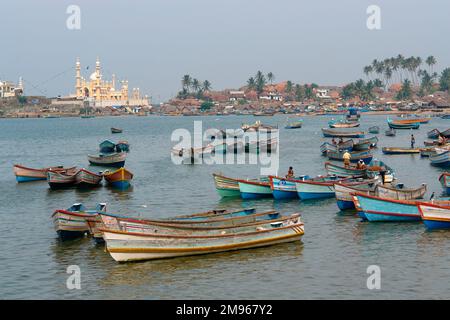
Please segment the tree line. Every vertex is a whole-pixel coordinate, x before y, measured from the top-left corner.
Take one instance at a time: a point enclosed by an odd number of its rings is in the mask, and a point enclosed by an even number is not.
[[[177,98],[184,99],[189,97],[193,97],[199,99],[204,99],[204,93],[211,90],[212,86],[211,81],[205,80],[202,82],[197,79],[192,77],[188,74],[183,76],[181,81],[182,87],[181,91],[178,92]]]

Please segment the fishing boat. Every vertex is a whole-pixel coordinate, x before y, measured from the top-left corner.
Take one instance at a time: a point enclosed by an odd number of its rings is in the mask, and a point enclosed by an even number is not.
[[[332,120],[328,122],[329,127],[332,128],[350,128],[359,127],[361,123],[357,122],[348,122],[344,120],[336,121],[337,120]]]
[[[445,193],[448,195],[450,195],[450,174],[446,172],[444,173],[442,173],[439,177],[439,181],[441,184],[443,188]]]
[[[448,114],[442,116],[439,118],[444,119],[450,119],[450,115]]]
[[[431,230],[436,229],[450,229],[450,207],[446,206],[438,205],[431,203],[419,203],[418,206],[421,218],[426,228]]]
[[[301,128],[303,123],[303,122],[301,119],[300,121],[290,122],[286,124],[285,129],[294,129]]]
[[[277,200],[298,199],[298,194],[296,188],[295,182],[300,181],[304,181],[309,179],[309,176],[303,176],[290,178],[286,178],[273,176],[269,176],[270,188],[271,186],[273,197]]]
[[[61,239],[64,240],[72,239],[85,236],[89,231],[89,227],[86,219],[91,218],[98,215],[98,213],[106,211],[106,203],[99,203],[94,210],[88,210],[84,205],[80,203],[76,203],[69,208],[65,210],[57,210],[52,214],[52,218],[56,232]]]
[[[430,120],[430,118],[408,118],[406,119],[398,119],[394,120],[395,122],[405,124],[416,124],[414,123],[424,124],[428,123]]]
[[[329,162],[325,162],[325,168],[328,175],[335,175],[339,177],[357,177],[374,178],[378,176],[383,168],[385,172],[385,182],[391,182],[394,178],[394,170],[382,161],[374,159],[367,165],[366,169],[359,169],[355,166],[351,166],[347,167]]]
[[[238,181],[237,179],[227,177],[220,174],[214,173],[213,172],[213,176],[216,189],[217,193],[222,197],[239,197],[240,193]]]
[[[323,143],[320,147],[321,152],[324,156],[329,151],[336,151],[341,150],[352,151],[353,149],[353,140],[351,139],[349,140],[343,141],[342,143],[332,144],[327,142]]]
[[[337,201],[337,205],[340,210],[348,210],[355,209],[352,193],[358,192],[362,192],[371,194],[375,194],[375,190],[376,186],[380,181],[377,179],[373,179],[358,185],[350,186],[340,183],[335,183],[333,187],[335,192],[335,196]]]
[[[381,151],[385,154],[395,155],[404,154],[416,154],[420,153],[421,148],[410,148],[392,147],[383,147]]]
[[[192,164],[201,163],[204,157],[209,156],[214,151],[214,147],[212,144],[208,144],[207,146],[195,148],[194,147],[186,148],[180,147],[176,147],[172,148],[171,152],[175,159],[179,158],[181,163],[186,164]]]
[[[345,181],[349,182],[352,180],[340,178],[335,176],[320,176],[309,180],[299,181],[295,181],[296,188],[299,198],[302,200],[320,199],[334,197],[334,189],[333,185],[340,181]]]
[[[122,133],[123,130],[118,128],[111,127],[111,133],[114,134],[118,133]]]
[[[76,175],[78,171],[76,168],[74,169],[67,170],[63,172],[59,171],[55,171],[49,170],[47,173],[47,181],[51,189],[54,189],[70,187],[75,185],[76,181]]]
[[[75,184],[79,187],[93,187],[98,186],[103,178],[104,177],[100,174],[89,171],[87,169],[83,168],[79,170],[78,171],[75,176]]]
[[[360,161],[358,160],[363,160],[365,164],[369,164],[373,157],[372,153],[368,150],[365,151],[351,152],[350,151],[351,159],[350,157],[350,162],[355,163]],[[329,151],[328,153],[327,151],[327,156],[330,160],[343,161],[343,156],[345,152],[343,152]]]
[[[437,129],[434,129],[432,130],[427,133],[427,137],[431,139],[437,139],[439,137],[440,133],[441,132]]]
[[[265,152],[269,153],[276,150],[278,145],[278,139],[276,138],[270,138],[272,139],[262,140],[260,139],[247,142],[244,145],[244,149],[246,153],[252,153],[250,152],[256,153]]]
[[[378,138],[376,137],[370,137],[372,138],[364,139],[360,139],[356,142],[353,143],[353,150],[356,151],[362,151],[367,150],[373,147],[377,147],[376,146],[378,142]]]
[[[449,167],[450,165],[450,151],[445,149],[437,148],[435,148],[436,152],[436,154],[432,155],[430,155],[429,160],[430,158],[431,165],[441,167]]]
[[[326,162],[325,164],[325,168],[327,172],[328,175],[334,175],[340,177],[345,177],[358,176],[362,177],[366,175],[367,169],[357,169],[356,166],[351,166],[347,167],[338,165],[331,162]]]
[[[362,219],[374,222],[375,221],[382,221],[389,222],[393,221],[397,222],[404,221],[420,221],[421,219],[419,211],[417,206],[417,202],[413,200],[398,200],[378,197],[359,192],[353,193],[353,201],[359,215]]]
[[[450,128],[446,130],[441,133],[445,138],[450,138]]]
[[[419,188],[405,188],[402,184],[398,184],[394,186],[384,185],[381,184],[377,186],[376,191],[376,196],[383,198],[387,198],[401,200],[407,200],[422,199],[426,193],[427,189],[427,184],[423,183]]]
[[[396,130],[392,128],[389,128],[391,129],[385,131],[385,135],[388,136],[395,136],[396,134]]]
[[[247,180],[237,179],[238,184],[239,186],[240,194],[243,199],[257,199],[269,197],[272,197],[272,192],[268,178],[262,178],[259,180]]]
[[[378,134],[380,131],[380,127],[378,126],[373,126],[368,128],[368,132],[374,134]]]
[[[16,177],[16,181],[19,183],[26,182],[42,180],[47,180],[47,172],[51,170],[55,172],[66,172],[64,171],[75,169],[75,167],[68,168],[64,168],[63,166],[50,167],[37,169],[31,168],[16,164],[13,167],[13,171]]]
[[[363,138],[365,134],[363,131],[345,131],[333,129],[330,129],[322,128],[322,132],[325,138],[326,137],[333,137],[352,138]]]
[[[420,153],[421,157],[429,157],[436,154],[436,151],[434,147],[428,147],[424,148],[420,148]]]
[[[265,112],[256,112],[252,115],[255,116],[274,116],[275,112],[271,112],[267,111]]]
[[[116,144],[109,140],[105,140],[99,144],[99,149],[101,153],[112,153],[116,150],[115,149]]]
[[[439,141],[437,140],[426,140],[425,139],[424,144],[426,147],[439,146]]]
[[[155,233],[131,232],[108,228],[106,222],[104,230],[102,228],[103,235],[106,242],[106,249],[111,255],[113,259],[120,262],[142,260],[148,260],[219,252],[259,247],[295,241],[298,241],[304,233],[304,227],[298,214],[287,217],[282,220],[276,222],[262,221],[252,224],[221,230],[201,231],[200,235],[193,231],[187,234],[179,235],[167,235]]]
[[[130,150],[130,146],[128,142],[123,140],[121,141],[119,141],[115,146],[115,151],[119,153],[122,152],[129,152]]]
[[[387,122],[388,124],[391,129],[419,129],[420,125],[420,122],[406,122],[394,121],[389,118],[388,117]]]
[[[117,188],[124,189],[128,188],[133,177],[133,173],[130,172],[130,171],[123,167],[122,167],[114,171],[111,171],[107,170],[103,172],[103,176],[110,186]]]
[[[125,165],[126,153],[122,152],[120,153],[100,154],[97,156],[92,155],[88,155],[88,160],[92,166],[93,165],[111,167],[122,167]]]
[[[270,132],[278,130],[278,128],[273,126],[267,125],[260,122],[262,121],[257,121],[253,124],[242,124],[241,129],[245,132],[256,132],[261,131]]]

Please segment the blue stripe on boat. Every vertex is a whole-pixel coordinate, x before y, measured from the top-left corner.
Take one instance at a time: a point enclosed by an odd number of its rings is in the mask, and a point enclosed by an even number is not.
[[[241,191],[241,195],[242,199],[258,199],[272,197],[272,194],[253,193],[242,192]]]
[[[120,189],[126,189],[130,187],[130,182],[128,181],[115,181],[110,183],[112,187]]]
[[[337,206],[338,206],[340,210],[344,210],[355,209],[355,207],[353,201],[337,200]]]
[[[323,192],[318,193],[308,192],[298,192],[298,196],[299,196],[301,200],[319,199],[323,198],[327,198],[334,197],[336,193],[332,192],[327,193]]]
[[[289,191],[273,190],[273,195],[274,199],[279,200],[293,199],[297,199],[298,197],[298,196],[297,192],[293,191]]]
[[[33,181],[46,180],[46,178],[31,177],[23,176],[16,176],[16,181],[20,183],[23,182],[29,182]]]
[[[367,217],[366,216],[364,211],[358,211],[358,216],[364,221],[368,221]]]
[[[424,219],[423,222],[425,226],[429,229],[449,229],[450,227],[450,222],[446,221],[427,220]]]

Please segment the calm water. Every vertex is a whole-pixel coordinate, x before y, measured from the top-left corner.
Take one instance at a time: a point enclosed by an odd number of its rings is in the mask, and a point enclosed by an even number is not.
[[[257,201],[221,200],[216,193],[211,174],[217,170],[231,176],[252,177],[260,173],[256,165],[176,166],[170,161],[171,133],[176,128],[193,129],[193,120],[203,120],[203,127],[236,128],[243,122],[252,122],[256,119],[283,127],[286,116],[256,118],[249,116],[223,117],[120,117],[85,119],[34,119],[0,120],[0,141],[3,151],[0,157],[0,245],[2,256],[0,272],[0,298],[26,298],[49,299],[73,298],[90,299],[188,299],[192,298],[259,299],[361,298],[366,299],[397,298],[450,298],[450,289],[446,280],[450,277],[450,232],[427,232],[421,223],[363,223],[353,214],[340,214],[334,199],[302,203],[298,201],[278,202],[271,199]],[[244,251],[137,263],[118,264],[89,238],[63,243],[57,240],[50,216],[55,209],[69,207],[74,201],[93,206],[99,202],[107,202],[110,211],[134,216],[161,217],[220,208],[234,209],[244,207],[255,207],[261,210],[277,209],[284,213],[301,212],[305,223],[305,233],[302,242]],[[98,143],[106,138],[129,140],[132,150],[127,160],[127,167],[135,173],[132,190],[119,192],[103,187],[90,191],[67,190],[51,191],[45,182],[16,184],[11,165],[18,163],[33,167],[64,165],[88,166],[86,154],[95,153]],[[319,146],[324,140],[319,129],[326,126],[331,117],[305,118],[303,129],[281,130],[280,174],[292,165],[297,174],[322,175],[324,159],[320,154]],[[396,169],[398,179],[411,187],[426,182],[430,192],[442,193],[437,177],[441,171],[430,166],[429,161],[418,156],[382,156],[381,146],[409,146],[409,131],[398,131],[397,137],[384,137],[386,116],[362,116],[361,127],[365,130],[376,123],[382,127],[379,146],[374,155]],[[370,291],[366,288],[367,266],[380,265],[382,274],[381,290]],[[75,264],[81,267],[81,290],[66,289],[67,267]],[[426,132],[434,128],[445,129],[450,125],[448,120],[434,119],[414,132],[418,145],[426,138]],[[125,129],[122,135],[112,135],[108,132],[112,126]]]

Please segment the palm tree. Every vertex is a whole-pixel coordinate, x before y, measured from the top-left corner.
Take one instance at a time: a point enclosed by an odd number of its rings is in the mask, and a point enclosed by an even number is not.
[[[292,92],[293,86],[293,85],[292,81],[288,80],[286,84],[285,91],[285,92],[289,94],[290,93]]]
[[[266,84],[266,79],[264,75],[261,71],[258,71],[255,77],[255,87],[258,95],[260,95],[264,90],[264,88]]]
[[[207,80],[205,80],[202,85],[203,89],[205,92],[210,90],[212,86],[211,87],[211,83]]]
[[[273,73],[271,72],[270,71],[267,75],[268,82],[269,80],[272,85],[273,83],[273,82],[275,79],[275,77]]]
[[[388,88],[390,79],[391,79],[392,75],[392,71],[391,67],[386,67],[384,71],[384,75],[386,80],[386,88]]]
[[[369,77],[370,79],[369,74],[371,74],[373,71],[373,66],[369,65],[367,66],[365,66],[363,70],[369,80]]]
[[[192,82],[192,89],[197,93],[199,93],[201,87],[200,83],[198,79],[193,79]]]
[[[433,71],[433,67],[437,62],[434,56],[429,56],[428,58],[427,56],[425,63],[426,61],[426,63],[429,67],[430,68],[429,71],[431,74]]]
[[[192,79],[190,75],[184,75],[182,79],[182,86],[185,91],[189,91],[189,89],[192,84]]]
[[[254,78],[255,77],[250,77],[247,81],[247,86],[249,90],[254,90],[256,87],[256,82]]]

